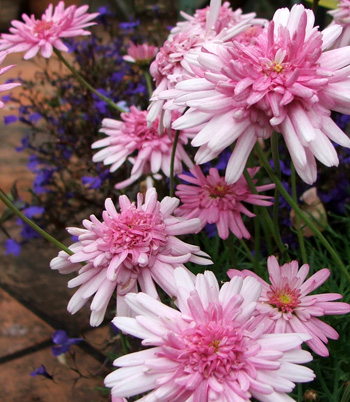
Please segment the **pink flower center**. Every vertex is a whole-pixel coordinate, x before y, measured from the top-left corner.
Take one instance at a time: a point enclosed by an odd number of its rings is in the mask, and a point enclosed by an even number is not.
[[[50,30],[53,25],[53,21],[44,21],[40,20],[39,22],[38,20],[34,28],[34,32],[36,35],[37,36],[43,36]]]
[[[183,334],[183,340],[186,345],[182,353],[179,354],[178,358],[183,364],[183,369],[185,373],[193,374],[197,372],[206,378],[214,375],[219,382],[224,382],[226,376],[230,375],[233,371],[242,369],[245,365],[244,359],[242,356],[246,349],[242,340],[243,336],[243,330],[224,324],[220,322],[210,322],[205,325],[198,323],[195,327],[188,330]]]
[[[229,186],[228,186],[224,184],[222,185],[220,185],[209,187],[210,198],[214,198],[214,199],[222,197],[226,195],[229,191]]]
[[[140,253],[151,255],[157,254],[159,247],[167,243],[167,233],[164,231],[165,225],[160,214],[151,214],[141,210],[131,209],[121,212],[118,220],[115,219],[106,223],[107,227],[104,232],[102,240],[99,245],[99,249],[115,254],[128,250],[133,255],[133,251],[137,251],[134,256],[136,259]]]
[[[289,312],[293,312],[296,307],[300,304],[300,298],[301,293],[299,289],[291,289],[289,285],[287,284],[281,288],[277,288],[277,289],[272,286],[270,286],[271,291],[268,292],[267,295],[269,298],[269,304],[277,308],[282,312],[285,313]]]

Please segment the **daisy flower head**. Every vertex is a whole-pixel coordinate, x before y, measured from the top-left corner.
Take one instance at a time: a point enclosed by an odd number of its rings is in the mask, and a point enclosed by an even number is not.
[[[173,89],[176,83],[184,79],[185,76],[194,76],[193,71],[189,64],[187,59],[192,59],[199,52],[202,45],[207,42],[216,41],[228,41],[248,29],[254,21],[254,13],[247,14],[243,17],[239,11],[235,14],[232,10],[228,8],[228,4],[221,7],[221,0],[212,0],[209,7],[205,9],[202,16],[198,15],[192,18],[188,25],[175,28],[158,53],[150,68],[150,72],[154,79],[156,84],[156,88],[152,95],[148,118],[149,123],[152,123],[157,117],[161,116],[161,122],[166,128],[169,121],[169,110],[163,110],[164,100],[158,94]],[[261,23],[262,20],[256,20],[256,23]],[[225,21],[219,20],[221,16]]]
[[[80,7],[73,5],[66,8],[64,2],[60,1],[54,9],[51,3],[40,19],[36,19],[33,15],[29,16],[23,13],[22,17],[24,22],[13,20],[12,26],[9,30],[10,34],[2,34],[0,41],[0,50],[7,50],[12,53],[15,52],[25,52],[24,59],[28,59],[32,58],[40,51],[41,55],[46,58],[51,57],[54,48],[63,51],[68,52],[68,47],[62,42],[62,38],[72,37],[91,34],[83,28],[96,24],[90,21],[99,15],[96,13],[86,13],[88,6],[84,5]]]
[[[121,121],[110,119],[103,119],[101,132],[107,135],[106,138],[99,140],[92,144],[92,149],[103,148],[93,156],[93,162],[102,162],[106,165],[111,165],[110,171],[114,173],[130,156],[133,163],[133,167],[129,178],[115,185],[115,188],[119,189],[124,188],[138,180],[142,174],[150,173],[156,174],[161,170],[168,178],[170,175],[170,164],[171,156],[175,134],[175,130],[169,129],[164,129],[162,133],[158,132],[159,123],[158,118],[149,128],[147,124],[147,111],[140,111],[135,106],[131,106],[130,112],[121,114]],[[185,131],[180,134],[175,156],[174,171],[179,174],[182,170],[182,161],[189,167],[193,165],[183,146],[189,141]],[[173,120],[179,116],[179,112],[175,111],[171,114]]]
[[[195,166],[190,171],[192,176],[183,174],[178,176],[180,179],[192,185],[180,184],[177,187],[176,196],[181,199],[182,204],[175,212],[176,215],[188,218],[199,217],[202,223],[202,229],[207,223],[216,224],[219,236],[223,239],[227,239],[230,231],[239,238],[250,238],[250,235],[243,222],[241,214],[251,217],[256,216],[244,206],[242,202],[255,205],[268,206],[272,205],[271,201],[272,197],[252,193],[243,175],[240,178],[235,184],[228,184],[224,177],[220,176],[217,168],[211,168],[207,177],[203,174],[199,166]],[[255,189],[259,192],[274,188],[274,183],[269,185],[259,186]],[[259,168],[248,169],[249,174],[253,179]]]
[[[350,0],[341,0],[337,2],[337,7],[334,9],[327,12],[333,17],[332,25],[337,24],[341,25],[343,29],[341,34],[332,46],[334,48],[338,48],[350,45]]]
[[[149,66],[149,65],[156,55],[158,51],[157,47],[150,45],[146,43],[136,45],[131,41],[127,50],[127,55],[123,56],[123,59],[131,63],[135,63],[141,66]]]
[[[71,227],[67,229],[70,234],[78,237],[78,241],[71,246],[72,256],[62,251],[51,262],[50,267],[64,274],[78,271],[78,276],[68,282],[70,288],[80,286],[68,304],[68,311],[73,314],[83,307],[91,296],[95,294],[91,304],[91,326],[97,326],[102,322],[110,299],[115,290],[117,294],[117,315],[130,315],[131,312],[123,300],[128,292],[137,292],[139,286],[142,291],[154,297],[158,297],[155,282],[168,294],[173,297],[176,291],[173,278],[173,272],[174,268],[190,261],[194,263],[204,265],[211,264],[207,254],[201,251],[198,246],[187,244],[175,236],[199,232],[201,223],[199,219],[182,220],[171,215],[180,202],[177,198],[165,197],[161,202],[157,200],[157,194],[155,188],[149,188],[146,193],[144,204],[142,193],[138,194],[137,203],[131,203],[127,196],[123,195],[119,197],[120,212],[117,211],[111,199],[107,199],[105,203],[105,210],[102,214],[102,222],[93,215],[83,221],[84,229]],[[86,264],[81,266],[82,261]]]
[[[185,21],[177,22],[176,26],[172,28],[168,39],[172,39],[176,34],[185,32],[193,36],[203,35],[203,32],[210,29],[215,32],[216,35],[226,29],[226,30],[245,20],[249,20],[249,24],[255,16],[255,13],[243,14],[241,8],[233,11],[228,1],[225,1],[221,6],[221,0],[213,0],[210,5],[202,9],[198,9],[193,16],[189,15],[182,11],[179,12]],[[254,20],[254,22],[261,21],[263,20]]]
[[[341,33],[341,26],[334,25],[320,32],[314,25],[314,13],[300,5],[295,5],[290,11],[285,8],[277,10],[272,20],[254,40],[251,44],[234,40],[230,43],[208,43],[203,45],[200,53],[192,62],[196,72],[196,77],[183,80],[176,85],[174,91],[159,96],[168,99],[171,105],[177,104],[179,108],[188,107],[187,112],[172,124],[174,129],[182,129],[205,124],[192,141],[192,145],[200,147],[196,155],[196,163],[201,164],[213,159],[228,145],[235,143],[235,148],[226,171],[226,180],[230,183],[237,181],[242,173],[248,157],[258,138],[269,138],[273,130],[280,132],[283,136],[299,176],[309,185],[316,180],[317,174],[315,158],[327,166],[338,165],[338,157],[331,140],[345,147],[350,147],[350,138],[339,129],[330,117],[331,110],[349,114],[350,110],[350,46],[339,49],[327,50]]]
[[[197,275],[194,281],[183,268],[175,268],[175,282],[177,289],[177,310],[167,306],[143,293],[126,295],[126,301],[136,313],[136,318],[117,317],[112,321],[120,330],[141,339],[144,346],[155,346],[145,350],[120,357],[114,361],[114,365],[120,367],[105,378],[105,385],[112,388],[112,396],[127,397],[151,391],[139,401],[208,402],[220,401],[225,402],[248,402],[253,397],[262,402],[293,401],[287,394],[294,388],[294,382],[308,382],[314,378],[313,371],[298,364],[312,360],[311,354],[299,348],[300,344],[309,337],[304,334],[263,334],[263,325],[256,325],[253,313],[261,291],[260,284],[253,278],[244,279],[237,277],[224,284],[220,290],[214,274],[210,271]]]
[[[22,85],[19,83],[6,83],[4,84],[0,84],[0,93],[10,90],[16,87]],[[16,66],[14,65],[8,65],[10,66],[1,67],[3,68],[0,67],[0,76],[8,71],[14,67]],[[0,52],[0,66],[4,60],[5,60],[6,56],[9,53],[5,52]],[[4,107],[4,103],[0,100],[0,109]]]
[[[336,315],[350,313],[350,305],[346,302],[333,302],[343,297],[337,293],[309,294],[325,282],[330,275],[330,271],[325,268],[317,272],[305,281],[309,271],[309,264],[304,264],[299,269],[297,260],[280,266],[275,256],[269,256],[267,264],[271,284],[267,283],[249,270],[238,271],[234,270],[228,270],[228,276],[232,277],[237,275],[245,277],[254,277],[261,283],[262,291],[257,308],[257,314],[259,318],[265,325],[266,331],[270,333],[291,333],[296,332],[309,334],[312,338],[305,343],[316,353],[322,356],[328,356],[329,352],[326,346],[328,339],[338,339],[339,335],[331,326],[322,321],[318,317],[331,314]]]

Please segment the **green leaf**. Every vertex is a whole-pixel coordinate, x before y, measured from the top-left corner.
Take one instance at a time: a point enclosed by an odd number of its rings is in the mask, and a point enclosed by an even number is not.
[[[339,2],[335,0],[320,0],[318,4],[320,6],[325,7],[323,8],[333,9],[337,8],[337,6]],[[312,4],[314,2],[311,0],[306,0],[307,2]]]

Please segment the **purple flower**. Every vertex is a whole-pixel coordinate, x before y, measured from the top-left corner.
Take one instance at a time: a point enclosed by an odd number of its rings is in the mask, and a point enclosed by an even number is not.
[[[7,255],[11,255],[11,254],[17,257],[20,254],[21,250],[21,245],[16,240],[12,239],[7,239],[5,243],[5,254]]]
[[[8,116],[4,116],[4,124],[7,125],[11,124],[17,121],[18,119],[18,117],[14,115],[6,115]]]
[[[11,100],[11,96],[9,95],[5,95],[3,96],[2,96],[1,100],[3,100],[1,101],[5,103]]]
[[[21,143],[22,145],[18,147],[15,148],[16,152],[20,152],[30,147],[30,142],[29,135],[24,136],[21,140]]]
[[[24,215],[30,219],[31,219],[36,215],[41,215],[44,213],[45,209],[44,207],[38,206],[29,206],[23,210]]]
[[[122,30],[129,31],[133,31],[140,23],[140,21],[138,20],[135,21],[125,22],[120,23],[119,26]]]
[[[52,380],[53,378],[53,376],[48,373],[44,365],[42,363],[42,365],[34,370],[31,374],[32,377],[34,377],[38,375],[41,375],[47,378]]]
[[[42,117],[43,116],[39,113],[36,112],[29,115],[29,121],[33,123],[37,123]]]
[[[62,330],[56,330],[52,336],[52,338],[53,342],[58,346],[54,346],[51,348],[53,356],[58,356],[69,351],[71,345],[76,344],[84,340],[82,339],[84,338],[69,338],[66,331]]]
[[[102,183],[102,182],[101,178],[97,177],[86,176],[82,177],[82,181],[83,185],[85,185],[90,189],[96,189],[100,187]]]

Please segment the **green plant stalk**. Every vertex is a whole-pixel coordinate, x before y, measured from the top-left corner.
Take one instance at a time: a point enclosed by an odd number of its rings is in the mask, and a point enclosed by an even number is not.
[[[253,262],[254,267],[254,271],[257,273],[259,269],[260,249],[261,240],[260,229],[260,223],[259,221],[256,217],[254,220],[254,264]],[[257,217],[258,208],[255,204],[254,207],[254,213]]]
[[[146,82],[146,84],[149,96],[151,98],[153,93],[153,89],[151,76],[148,70],[144,69],[142,69]]]
[[[231,233],[229,233],[229,237],[225,240],[224,241],[229,251],[230,256],[232,264],[234,269],[238,269],[236,255],[233,242],[233,238]]]
[[[281,179],[281,175],[280,162],[278,147],[278,135],[280,135],[276,132],[273,132],[271,139],[271,148],[272,156],[274,164],[275,171],[279,179]],[[276,185],[275,188],[274,200],[273,209],[273,218],[274,228],[275,232],[280,233],[278,215],[279,207],[279,203],[280,193]]]
[[[125,335],[120,331],[119,333],[121,344],[124,354],[129,354],[130,352],[130,348],[129,348],[126,335]]]
[[[290,260],[288,253],[288,252],[281,239],[280,234],[275,232],[273,222],[265,207],[261,207],[260,209],[264,223],[263,228],[268,228],[268,229],[274,238],[275,241],[283,257],[286,261]],[[248,169],[245,169],[244,174],[244,176],[253,194],[257,194],[258,193],[252,179],[247,170]],[[268,237],[266,239],[268,242]]]
[[[319,0],[313,0],[312,5],[312,10],[314,13],[315,14],[316,14],[318,7]]]
[[[306,253],[304,237],[302,231],[300,218],[298,214],[295,214],[296,224],[297,235],[299,243],[302,258],[303,264],[306,264],[308,260],[307,257]],[[292,192],[292,196],[294,201],[297,206],[298,204],[297,200],[296,179],[296,175],[295,168],[293,162],[291,162],[291,168],[292,172],[291,176]]]
[[[310,228],[330,254],[334,260],[336,264],[347,280],[350,284],[350,275],[341,259],[340,258],[327,240],[312,221],[298,206],[293,199],[288,193],[281,182],[275,174],[272,169],[263,151],[257,142],[255,149],[266,171],[281,193],[288,203],[305,223]]]
[[[170,197],[174,197],[175,178],[174,177],[174,167],[176,150],[180,132],[178,129],[175,134],[174,141],[172,149],[170,165],[170,182],[169,187],[170,185],[169,193]]]
[[[19,211],[16,207],[9,199],[4,192],[0,189],[0,198],[9,209],[10,209],[21,219],[28,225],[37,232],[43,237],[50,242],[60,249],[66,252],[67,254],[72,255],[74,254],[70,249],[57,240],[42,229],[38,226],[31,220],[25,216],[22,212]]]
[[[350,385],[348,384],[344,392],[343,396],[341,400],[341,402],[350,402]]]
[[[56,55],[63,64],[71,71],[74,76],[79,82],[80,84],[84,86],[97,96],[104,101],[111,107],[117,110],[122,113],[126,113],[128,111],[127,110],[119,106],[110,99],[99,92],[86,81],[74,67],[70,65],[66,59],[62,56],[61,52],[54,48],[54,51]]]
[[[248,247],[246,243],[243,239],[239,239],[240,241],[240,245],[241,243],[242,247],[247,255],[250,261],[254,264],[255,260],[251,253],[251,252]]]

